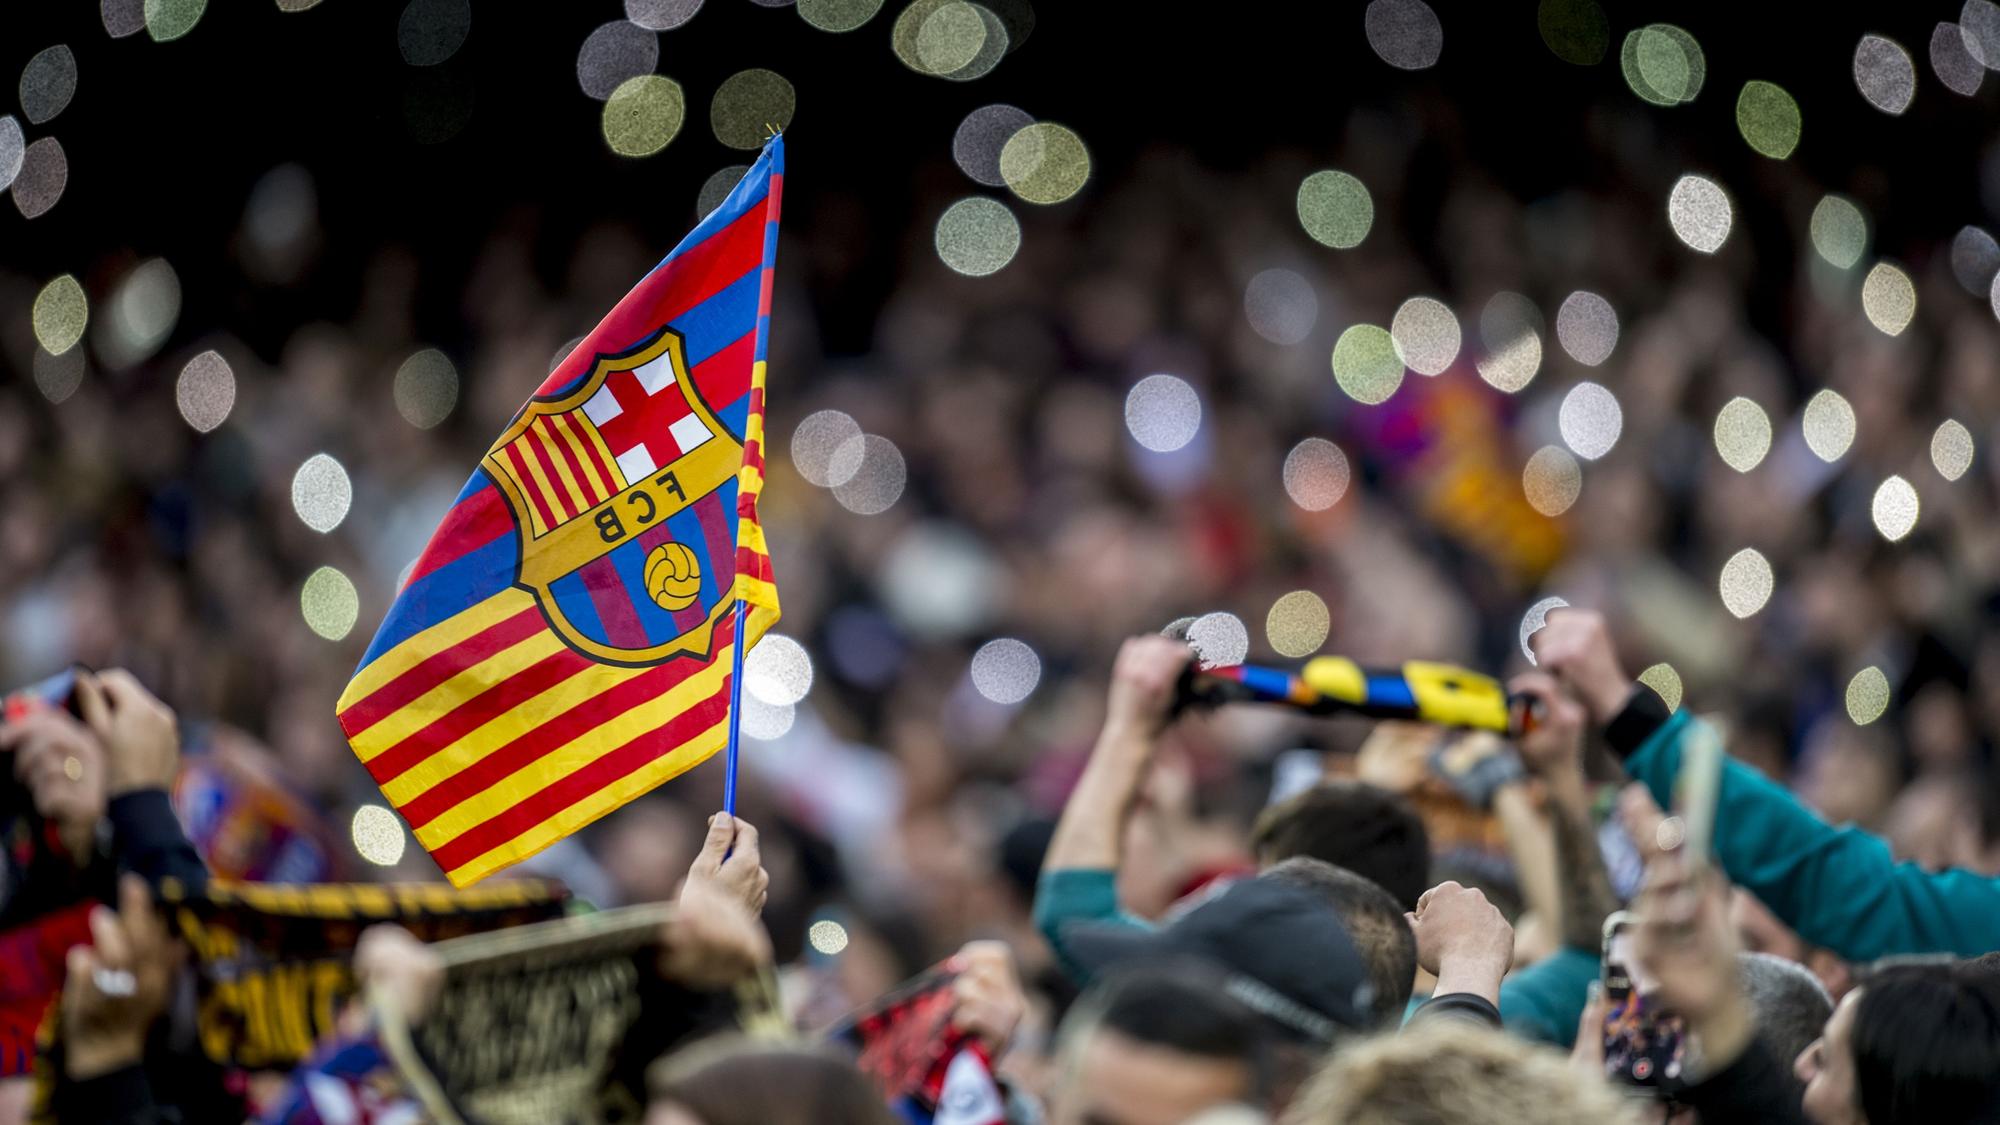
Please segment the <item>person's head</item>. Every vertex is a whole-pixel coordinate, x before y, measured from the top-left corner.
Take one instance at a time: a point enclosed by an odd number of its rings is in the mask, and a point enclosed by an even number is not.
[[[645,1125],[896,1125],[883,1096],[849,1059],[830,1049],[787,1043],[761,1043],[732,1036],[698,1043],[658,1062],[649,1076],[649,1106]]]
[[[1158,931],[1112,923],[1079,921],[1064,926],[1063,942],[1071,959],[1093,974],[1169,960],[1202,964],[1217,972],[1224,991],[1262,1016],[1274,1030],[1307,1050],[1323,1050],[1345,1034],[1368,1027],[1374,998],[1367,965],[1344,929],[1342,919],[1319,893],[1275,879],[1239,879],[1180,913]]]
[[[1872,975],[1841,1000],[1820,1037],[1798,1056],[1794,1072],[1806,1086],[1802,1103],[1806,1116],[1819,1125],[1900,1125],[1904,1123],[1949,1124],[2000,1119],[2000,980],[1976,965],[1960,964],[1897,967]]]
[[[1223,990],[1218,974],[1209,965],[1160,963],[1114,971],[1087,990],[1068,1013],[1057,1032],[1057,1073],[1049,1104],[1050,1125],[1172,1125],[1212,1107],[1231,1104],[1267,1105],[1275,1094],[1273,1036],[1262,1017]]]
[[[1307,1084],[1282,1120],[1287,1125],[1503,1125],[1622,1125],[1636,1120],[1628,1103],[1606,1083],[1572,1067],[1562,1056],[1509,1035],[1457,1019],[1433,1018],[1400,1033],[1385,1033],[1357,1042],[1338,1052]]]
[[[1366,963],[1373,996],[1369,1010],[1371,1026],[1381,1028],[1401,1022],[1412,991],[1417,967],[1416,939],[1398,903],[1380,885],[1351,871],[1311,857],[1296,856],[1269,867],[1259,877],[1303,889],[1319,896],[1332,907],[1351,941]]]
[[[1421,894],[1430,886],[1430,844],[1423,823],[1405,801],[1389,791],[1359,782],[1335,781],[1319,785],[1263,810],[1252,829],[1252,843],[1259,866],[1270,866],[1295,856],[1308,856],[1345,868],[1381,886],[1406,910],[1412,910]]]
[[[1747,952],[1738,954],[1738,979],[1752,1013],[1756,1032],[1777,1059],[1796,1059],[1819,1036],[1834,1007],[1824,987],[1809,969],[1798,963],[1773,954]]]

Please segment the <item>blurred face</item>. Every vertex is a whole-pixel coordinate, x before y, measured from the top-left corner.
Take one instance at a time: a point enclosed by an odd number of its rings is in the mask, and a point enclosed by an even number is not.
[[[1114,1031],[1100,1029],[1082,1048],[1073,1069],[1066,1075],[1052,1102],[1050,1118],[1052,1125],[1175,1125],[1207,1109],[1244,1100],[1250,1093],[1250,1075],[1242,1062],[1197,1056],[1136,1041]]]
[[[1862,990],[1856,989],[1843,998],[1828,1021],[1821,1037],[1803,1051],[1795,1064],[1795,1075],[1806,1084],[1802,1105],[1805,1115],[1817,1125],[1865,1125],[1858,1102],[1851,1042],[1852,1027]]]

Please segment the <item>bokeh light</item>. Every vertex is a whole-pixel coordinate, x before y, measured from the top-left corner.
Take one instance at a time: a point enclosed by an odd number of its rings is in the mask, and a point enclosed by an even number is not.
[[[1520,622],[1518,633],[1520,649],[1530,665],[1537,665],[1538,661],[1531,646],[1531,638],[1545,626],[1548,614],[1553,610],[1566,607],[1570,604],[1563,597],[1551,596],[1539,600],[1527,609]]]
[[[1905,330],[1914,318],[1917,305],[1917,294],[1913,281],[1905,271],[1890,262],[1877,262],[1864,279],[1861,294],[1863,312],[1872,325],[1889,336],[1896,336]]]
[[[797,711],[796,705],[776,705],[765,703],[752,696],[746,695],[742,700],[741,731],[747,737],[760,741],[772,741],[784,737],[796,723]]]
[[[1616,312],[1605,298],[1590,291],[1575,291],[1568,296],[1558,310],[1556,333],[1560,345],[1576,361],[1588,366],[1598,366],[1610,357],[1618,341],[1620,329]]]
[[[1286,493],[1295,504],[1306,511],[1322,511],[1330,508],[1342,498],[1350,483],[1351,470],[1344,452],[1332,442],[1322,438],[1312,437],[1301,441],[1290,450],[1284,461],[1282,479]]]
[[[988,197],[973,196],[958,200],[942,214],[935,229],[934,242],[937,253],[947,267],[965,276],[982,277],[995,273],[1012,261],[1021,244],[1021,229],[1014,215],[1003,203]]]
[[[31,321],[35,337],[40,346],[50,354],[59,356],[68,351],[82,338],[89,319],[88,301],[80,284],[71,274],[62,274],[46,283],[39,292],[32,306]]]
[[[969,676],[975,690],[985,699],[1003,705],[1014,705],[1026,700],[1038,686],[1042,671],[1041,659],[1027,643],[1012,638],[999,638],[982,645],[975,653],[969,668]]]
[[[652,73],[658,64],[659,44],[657,35],[628,20],[615,20],[600,25],[587,36],[579,49],[576,66],[577,80],[583,93],[594,100],[607,101],[627,80]]]
[[[1393,340],[1387,330],[1375,325],[1357,324],[1346,329],[1337,341],[1331,357],[1332,368],[1338,385],[1350,398],[1365,405],[1374,405],[1386,401],[1400,387],[1405,370]]]
[[[1930,456],[1934,469],[1948,481],[1957,481],[1971,468],[1975,453],[1973,436],[1967,428],[1955,419],[1946,419],[1934,432],[1930,445]]]
[[[1531,456],[1524,467],[1522,481],[1524,494],[1530,506],[1543,515],[1553,518],[1562,515],[1579,499],[1582,483],[1581,466],[1567,450],[1552,445],[1542,447]]]
[[[1702,253],[1713,253],[1723,245],[1729,235],[1733,220],[1732,206],[1726,193],[1715,181],[1690,173],[1681,177],[1671,191],[1668,203],[1668,218],[1675,235],[1689,248]]]
[[[95,346],[99,357],[115,368],[126,368],[151,356],[170,336],[178,320],[181,306],[181,290],[177,274],[166,260],[157,258],[142,262],[119,282],[95,327]]]
[[[1934,29],[1930,43],[1929,54],[1933,71],[1941,84],[1954,93],[1966,97],[1978,94],[1983,81],[1984,68],[1968,49],[1960,27],[1956,23],[1940,22]]]
[[[1537,25],[1543,41],[1557,57],[1578,66],[1594,66],[1603,60],[1610,44],[1610,23],[1598,0],[1540,0],[1537,11]]]
[[[1245,289],[1244,302],[1245,314],[1253,330],[1271,343],[1288,346],[1300,343],[1311,333],[1318,316],[1318,299],[1311,282],[1292,270],[1274,268],[1264,270],[1252,277]]]
[[[413,66],[435,66],[448,60],[456,54],[469,36],[472,18],[470,0],[409,0],[398,21],[397,37],[399,49],[405,62]]]
[[[323,565],[311,573],[301,588],[300,602],[302,615],[309,628],[316,634],[329,641],[340,641],[349,634],[357,620],[359,611],[358,593],[351,580],[339,569]]]
[[[1802,119],[1797,101],[1781,87],[1766,81],[1754,80],[1745,84],[1736,106],[1736,119],[1739,132],[1754,151],[1774,159],[1785,159],[1796,149],[1801,135]]]
[[[1988,70],[2000,70],[2000,6],[1989,0],[1965,0],[1959,14],[1959,28],[1962,41],[1968,53]]]
[[[307,459],[295,473],[291,491],[293,507],[300,520],[315,531],[327,533],[338,527],[348,513],[352,500],[352,486],[344,466],[328,454],[318,453]]]
[[[1302,226],[1313,239],[1327,246],[1339,249],[1352,248],[1364,240],[1373,223],[1374,208],[1370,194],[1360,180],[1347,173],[1335,170],[1322,170],[1307,176],[1301,185],[1296,198],[1296,210]]]
[[[1744,548],[1730,557],[1721,570],[1718,586],[1721,599],[1726,609],[1736,618],[1747,618],[1757,613],[1766,605],[1775,589],[1775,576],[1767,559],[1754,548]]]
[[[1900,541],[1913,530],[1919,518],[1920,508],[1919,497],[1911,483],[1899,475],[1892,475],[1878,486],[1871,503],[1871,516],[1877,532],[1890,542]]]
[[[1726,464],[1739,473],[1747,473],[1761,463],[1771,447],[1773,430],[1768,416],[1761,406],[1746,397],[1738,396],[1728,401],[1718,413],[1713,428],[1714,445],[1719,455]]]
[[[179,412],[188,425],[198,432],[207,433],[219,427],[228,417],[233,407],[237,392],[235,376],[227,361],[216,351],[211,349],[194,356],[182,369],[176,383],[176,401]]]
[[[199,21],[205,11],[207,0],[144,0],[143,8],[145,27],[150,38],[157,42],[168,42],[182,37],[189,33]]]
[[[744,662],[744,691],[770,706],[792,706],[804,701],[814,681],[814,667],[809,652],[796,640],[780,633],[767,633],[748,650]]]
[[[1485,357],[1475,365],[1482,379],[1497,389],[1509,393],[1515,393],[1525,388],[1533,379],[1540,368],[1543,354],[1541,338],[1537,333],[1530,331]]]
[[[1650,666],[1636,676],[1636,681],[1655,691],[1671,712],[1679,709],[1684,696],[1684,685],[1678,672],[1672,665],[1662,662]]]
[[[862,429],[852,417],[838,410],[827,409],[812,413],[802,420],[793,432],[789,447],[789,455],[795,468],[804,479],[815,486],[829,488],[845,483],[859,469],[864,451],[863,443],[850,440],[862,437]]]
[[[849,943],[849,935],[845,928],[838,922],[826,919],[822,919],[812,923],[808,930],[808,942],[815,951],[826,956],[836,956],[845,950]],[[808,1],[800,0],[802,6]]]
[[[918,71],[935,76],[948,75],[971,64],[985,46],[988,28],[975,5],[961,0],[948,0],[929,9],[917,27],[912,43]]]
[[[1186,446],[1199,430],[1203,412],[1199,395],[1187,382],[1170,374],[1152,374],[1138,381],[1127,394],[1125,405],[1125,421],[1128,432],[1142,447],[1155,452],[1171,452]]]
[[[1863,212],[1853,200],[1837,194],[1828,194],[1822,198],[1813,211],[1809,226],[1809,235],[1815,251],[1830,264],[1843,270],[1851,268],[1860,261],[1868,246],[1868,222]]]
[[[59,44],[44,49],[32,57],[24,68],[18,86],[18,97],[23,114],[31,124],[43,124],[60,114],[73,98],[76,90],[78,74],[75,56],[67,45]]]
[[[749,165],[731,165],[718,170],[707,178],[697,193],[696,213],[704,217],[720,207],[749,170]]]
[[[1660,23],[1636,29],[1628,34],[1621,47],[1621,70],[1628,87],[1643,100],[1659,106],[1671,106],[1693,101],[1698,96],[1706,77],[1705,57],[1694,37],[1679,26]]]
[[[605,102],[602,113],[602,131],[607,144],[614,153],[629,157],[644,157],[659,152],[679,133],[685,119],[686,107],[682,88],[677,82],[658,75],[646,74],[631,78],[620,84]]]
[[[69,172],[66,154],[55,137],[43,137],[28,145],[23,152],[21,164],[12,182],[11,191],[16,208],[24,218],[33,219],[45,214],[57,204],[68,183]]]
[[[100,0],[100,18],[107,34],[114,39],[124,38],[144,30],[146,25],[145,0]]]
[[[1607,388],[1595,382],[1585,381],[1577,384],[1565,395],[1558,412],[1559,431],[1565,444],[1577,455],[1588,460],[1597,460],[1614,447],[1622,430],[1622,411],[1614,394]]]
[[[1272,650],[1285,657],[1296,659],[1311,655],[1325,643],[1330,631],[1330,612],[1324,600],[1310,590],[1295,590],[1281,596],[1274,602],[1266,618],[1266,636]]]
[[[824,31],[839,33],[854,30],[864,25],[878,13],[883,5],[883,0],[798,0],[797,12],[809,25]]]
[[[952,150],[954,161],[967,176],[987,187],[1004,187],[1007,181],[1001,170],[1000,158],[1008,140],[1035,121],[1030,115],[1015,106],[1004,104],[993,104],[975,110],[964,118],[954,134]]]
[[[1982,227],[1967,225],[1954,235],[1949,256],[1949,262],[1955,279],[1963,289],[1974,296],[1985,297],[1990,294],[1996,275],[2000,273],[2000,241]]]
[[[32,362],[33,376],[38,391],[52,404],[60,404],[69,398],[81,386],[86,366],[83,349],[72,348],[60,355],[53,355],[37,345]]]
[[[1443,29],[1435,12],[1422,0],[1371,0],[1364,13],[1364,33],[1371,48],[1385,63],[1403,70],[1421,70],[1434,65],[1440,57],[1443,44]]]
[[[854,471],[831,489],[835,498],[847,511],[860,515],[874,515],[887,511],[901,498],[907,482],[907,466],[901,451],[891,440],[878,435],[864,434],[849,438],[833,455],[835,465],[855,464]]]
[[[1448,369],[1458,356],[1462,343],[1462,332],[1456,316],[1450,308],[1436,299],[1420,296],[1407,299],[1398,309],[1391,322],[1390,333],[1399,356],[1406,367],[1422,375],[1435,376]]]
[[[19,173],[25,157],[26,143],[20,122],[11,115],[0,116],[0,190],[6,190]]]
[[[751,68],[733,74],[718,87],[711,102],[710,123],[715,137],[726,146],[742,150],[759,150],[775,130],[782,130],[790,124],[796,111],[796,93],[791,82],[769,69]]]
[[[1091,163],[1088,151],[1077,134],[1065,126],[1047,122],[1034,122],[1014,132],[1002,146],[998,164],[1000,175],[1009,189],[1026,202],[1047,205],[1063,202],[1081,190],[1090,177]]]
[[[624,0],[624,9],[627,19],[640,27],[653,31],[673,30],[684,25],[702,8],[703,0]]]
[[[1865,100],[1882,112],[1899,116],[1909,107],[1915,97],[1917,77],[1914,62],[1907,50],[1894,41],[1878,35],[1870,34],[1860,38],[1853,57],[1853,74],[1856,85]]]
[[[395,813],[383,805],[365,804],[358,807],[351,818],[350,835],[356,853],[369,863],[380,867],[393,867],[402,860],[408,842],[402,823]]]
[[[1848,716],[1854,724],[1864,726],[1876,721],[1886,713],[1892,697],[1891,687],[1885,674],[1878,666],[1868,666],[1857,673],[1850,680],[1845,692],[1845,705]]]
[[[1823,461],[1832,462],[1843,456],[1852,444],[1856,433],[1856,415],[1845,397],[1830,389],[1823,389],[1813,394],[1802,414],[1802,428],[1808,448]]]
[[[413,353],[399,367],[393,384],[393,396],[398,411],[407,422],[420,429],[430,429],[442,423],[456,406],[459,392],[459,375],[450,359],[437,349],[426,348]]]
[[[1198,617],[1188,628],[1187,640],[1201,663],[1211,666],[1228,666],[1239,665],[1247,659],[1249,648],[1249,634],[1243,622],[1235,615],[1225,612],[1215,612]]]

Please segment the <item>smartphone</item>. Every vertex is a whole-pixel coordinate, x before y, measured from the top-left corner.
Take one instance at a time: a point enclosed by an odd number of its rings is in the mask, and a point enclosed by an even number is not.
[[[1639,919],[1629,911],[1620,911],[1609,916],[1604,923],[1602,943],[1602,982],[1609,1003],[1602,1028],[1605,1072],[1611,1080],[1668,1097],[1683,1084],[1686,1036],[1684,1020],[1661,1007],[1655,982],[1646,977],[1632,954],[1632,932]]]

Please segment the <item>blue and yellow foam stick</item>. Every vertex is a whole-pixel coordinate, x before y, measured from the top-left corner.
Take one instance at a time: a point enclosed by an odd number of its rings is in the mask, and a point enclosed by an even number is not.
[[[1532,719],[1528,710],[1509,698],[1498,679],[1451,665],[1411,660],[1394,669],[1368,669],[1345,657],[1323,656],[1312,659],[1296,671],[1251,665],[1191,669],[1181,683],[1179,706],[1211,706],[1233,702],[1264,702],[1288,705],[1316,715],[1349,715],[1434,723],[1454,727],[1516,734]]]

